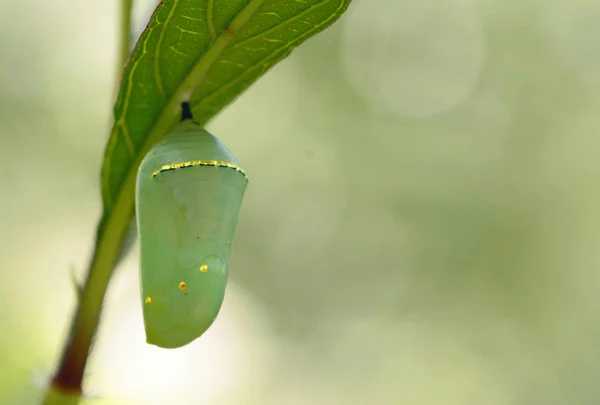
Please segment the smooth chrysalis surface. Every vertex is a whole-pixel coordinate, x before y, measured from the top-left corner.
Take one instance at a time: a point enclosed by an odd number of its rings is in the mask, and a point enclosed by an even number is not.
[[[247,183],[247,178],[234,154],[216,138],[192,120],[188,106],[184,104],[183,120],[176,129],[153,147],[144,159],[138,171],[136,190],[136,210],[140,247],[140,276],[144,323],[147,343],[165,348],[181,347],[201,336],[215,320],[223,301],[229,270],[229,260],[239,213]]]

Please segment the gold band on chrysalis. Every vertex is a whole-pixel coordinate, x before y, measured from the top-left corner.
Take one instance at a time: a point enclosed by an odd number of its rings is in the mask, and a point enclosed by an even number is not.
[[[159,168],[153,172],[150,177],[153,178],[159,174],[164,172],[186,168],[195,167],[206,166],[221,167],[225,167],[233,169],[240,173],[248,180],[247,176],[243,169],[236,165],[232,163],[223,161],[209,160],[191,160],[193,161],[188,161],[164,165]]]

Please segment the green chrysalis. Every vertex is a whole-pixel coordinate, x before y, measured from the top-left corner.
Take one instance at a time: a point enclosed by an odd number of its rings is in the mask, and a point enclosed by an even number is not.
[[[144,324],[147,343],[164,348],[176,348],[186,345],[202,335],[215,320],[223,301],[228,275],[228,264],[239,213],[248,180],[237,159],[227,147],[193,120],[188,102],[182,104],[182,122],[150,150],[139,167],[136,189],[136,209],[140,248],[140,274]]]

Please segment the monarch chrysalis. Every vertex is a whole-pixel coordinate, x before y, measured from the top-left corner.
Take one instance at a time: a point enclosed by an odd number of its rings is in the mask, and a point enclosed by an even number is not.
[[[152,148],[141,163],[137,176],[136,193],[136,209],[140,246],[140,270],[143,316],[147,343],[166,348],[176,348],[186,345],[203,334],[215,320],[223,301],[228,274],[228,264],[239,213],[248,180],[235,155],[222,143],[193,120],[188,102],[182,105],[182,119],[179,125]]]

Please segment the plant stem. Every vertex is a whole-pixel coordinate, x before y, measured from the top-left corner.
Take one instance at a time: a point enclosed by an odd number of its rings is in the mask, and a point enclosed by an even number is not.
[[[102,303],[114,268],[117,262],[122,244],[126,234],[127,227],[120,225],[127,223],[132,214],[132,207],[125,204],[117,204],[115,211],[108,220],[104,214],[98,226],[97,244],[89,268],[85,284],[78,297],[77,310],[72,320],[70,332],[65,344],[59,366],[42,400],[42,405],[76,405],[80,400],[83,394],[82,386],[85,369],[99,322],[102,308]],[[119,86],[121,79],[121,73],[130,55],[132,15],[133,0],[121,0],[121,7],[118,63],[115,83]]]
[[[66,404],[67,402],[50,401],[59,397],[56,393],[64,394],[70,398],[83,396],[82,385],[84,373],[94,337],[99,323],[102,307],[102,303],[115,266],[119,257],[120,249],[127,231],[127,220],[133,214],[132,207],[119,201],[115,206],[113,213],[104,225],[106,216],[101,220],[98,228],[104,231],[97,236],[99,242],[96,247],[90,266],[85,284],[79,299],[77,311],[73,319],[69,336],[65,346],[59,367],[49,387],[43,402],[44,405]],[[128,182],[136,180],[128,178]]]

